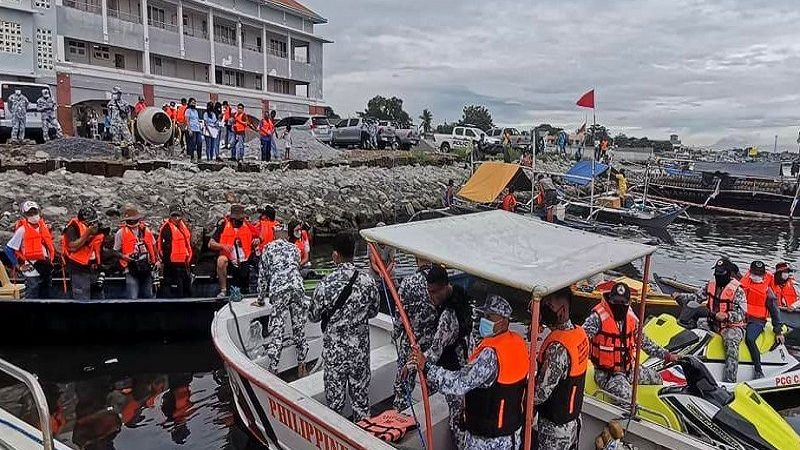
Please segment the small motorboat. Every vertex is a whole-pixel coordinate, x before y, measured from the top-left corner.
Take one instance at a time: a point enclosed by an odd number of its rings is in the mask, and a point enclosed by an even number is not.
[[[586,217],[595,218],[599,221],[610,223],[617,223],[653,229],[662,229],[667,227],[686,211],[687,207],[671,204],[657,207],[639,202],[625,208],[600,204],[594,205],[582,200],[574,200],[567,203],[567,211]]]
[[[573,304],[572,309],[573,316],[586,317],[591,310],[602,298],[604,293],[609,291],[615,282],[623,282],[628,285],[631,290],[631,299],[634,304],[638,304],[641,298],[642,282],[633,278],[626,276],[617,276],[601,282],[596,285],[590,285],[584,281],[571,285],[571,288],[574,298],[579,300],[583,300],[582,304],[578,305]],[[669,294],[662,292],[657,284],[649,284],[647,294],[646,310],[649,315],[657,315],[663,313],[670,313],[677,314],[678,306],[673,298]],[[585,310],[584,314],[580,313]]]

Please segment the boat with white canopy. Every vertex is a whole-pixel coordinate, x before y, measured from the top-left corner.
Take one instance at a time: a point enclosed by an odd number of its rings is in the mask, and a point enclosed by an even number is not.
[[[482,279],[528,292],[532,300],[531,355],[537,355],[539,300],[544,296],[598,273],[644,258],[644,280],[649,279],[651,255],[657,248],[581,231],[502,211],[490,211],[363,230],[360,235],[369,242],[370,251],[377,251],[375,244],[383,244]],[[448,423],[448,409],[442,393],[428,395],[422,371],[418,371],[421,380],[412,396],[412,409],[403,412],[418,418],[419,432],[410,432],[399,442],[389,445],[325,406],[322,371],[294,380],[295,356],[293,347],[284,348],[276,376],[265,370],[265,360],[254,353],[247,340],[248,329],[269,312],[246,301],[225,306],[217,314],[212,325],[213,341],[224,362],[233,391],[238,415],[255,438],[272,448],[295,449],[453,449]],[[586,396],[583,407],[580,450],[594,449],[594,441],[612,419],[628,418],[624,441],[640,449],[706,449],[719,448],[686,433],[658,425],[649,420],[640,420],[635,389],[631,411]],[[370,363],[372,374],[369,396],[373,415],[388,408],[394,395],[393,382],[398,369],[396,348],[392,342],[393,317],[380,314],[370,321]],[[309,324],[306,331],[310,347],[308,361],[320,358],[322,337],[318,324]],[[389,282],[389,287],[412,346],[415,341],[393,284]],[[529,405],[525,431],[531,429],[534,411]],[[529,392],[535,389],[534,377],[529,377]],[[536,372],[536,359],[531,358],[531,374]],[[645,297],[648,286],[645,282],[640,293]],[[643,301],[639,318],[645,314]],[[384,279],[389,279],[383,267]]]

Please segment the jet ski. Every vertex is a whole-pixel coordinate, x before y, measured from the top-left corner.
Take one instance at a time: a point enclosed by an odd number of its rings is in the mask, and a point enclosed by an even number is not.
[[[785,345],[777,343],[771,323],[767,323],[764,330],[756,342],[761,353],[762,368],[765,376],[754,380],[754,369],[750,353],[744,341],[740,345],[737,381],[746,383],[757,392],[775,409],[781,410],[800,407],[800,361]],[[698,328],[688,328],[672,315],[663,314],[651,320],[644,326],[644,332],[650,339],[670,351],[685,356],[695,356],[707,367],[713,378],[729,389],[733,390],[733,384],[721,382],[725,360],[725,351],[721,334]],[[662,378],[673,384],[681,384],[685,382],[679,368],[674,368],[662,371]],[[659,369],[664,362],[651,358],[643,364]]]
[[[784,418],[767,403],[746,383],[735,384],[729,389],[718,384],[703,362],[695,356],[682,357],[676,364],[685,376],[686,384],[681,386],[663,386],[639,385],[637,400],[640,418],[691,435],[719,449],[742,450],[797,450],[800,446],[800,437]],[[594,381],[593,367],[587,371],[586,393],[606,401],[610,400],[609,395],[600,390]]]

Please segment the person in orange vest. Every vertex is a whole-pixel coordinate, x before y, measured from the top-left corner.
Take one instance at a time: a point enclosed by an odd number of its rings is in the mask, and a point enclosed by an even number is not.
[[[502,210],[511,212],[515,212],[518,202],[514,194],[513,188],[508,187],[503,190]]]
[[[502,450],[516,450],[521,442],[521,431],[525,418],[523,407],[529,373],[529,358],[528,345],[522,336],[508,329],[512,311],[509,301],[492,294],[478,311],[482,313],[479,329],[482,340],[468,359],[467,364],[456,372],[433,364],[418,347],[412,350],[410,361],[423,369],[430,385],[446,395],[463,395],[465,405],[462,425],[465,433],[463,448],[471,449]]]
[[[266,205],[259,210],[259,220],[257,224],[255,224],[256,231],[259,241],[256,252],[257,255],[261,255],[265,247],[275,239],[275,229],[277,225],[275,208],[270,205]]]
[[[275,128],[269,111],[264,111],[263,117],[259,125],[259,129],[261,149],[261,161],[271,161],[272,146],[271,141],[273,138]]]
[[[800,305],[797,301],[798,297],[794,278],[792,274],[794,270],[788,262],[779,262],[775,267],[773,282],[771,286],[777,297],[778,307],[783,309],[796,310]]]
[[[222,149],[229,149],[232,141],[232,131],[231,127],[233,115],[231,107],[227,101],[222,101],[222,124],[224,125],[224,129],[221,132],[224,139],[222,139]]]
[[[747,305],[746,315],[747,321],[745,332],[745,342],[750,352],[754,367],[754,378],[763,378],[764,374],[761,363],[760,352],[756,341],[765,328],[767,317],[771,317],[776,340],[779,344],[783,344],[784,340],[777,301],[777,296],[771,287],[773,283],[773,274],[767,272],[764,263],[760,261],[753,261],[748,272],[740,279],[740,284],[745,294]]]
[[[626,407],[631,400],[633,373],[636,357],[636,340],[639,324],[638,319],[630,307],[630,290],[626,283],[619,282],[614,284],[609,292],[604,293],[603,299],[593,309],[582,326],[590,342],[590,351],[589,356],[595,368],[594,378],[599,387],[614,396],[613,402]],[[667,362],[677,361],[677,356],[664,349],[643,334],[641,349],[650,356],[662,359]],[[640,366],[639,384],[652,385],[659,385],[664,383],[658,372],[651,368]]]
[[[50,291],[55,251],[53,240],[49,227],[41,216],[38,204],[32,201],[24,201],[20,207],[23,217],[15,224],[15,232],[6,245],[5,252],[9,260],[25,277],[25,298],[50,298]]]
[[[141,215],[136,207],[128,204],[123,211],[123,223],[115,234],[113,248],[115,252],[119,257],[119,264],[125,274],[127,295],[127,299],[153,298],[153,268],[159,263],[155,240],[153,234],[143,221]]]
[[[157,247],[159,258],[162,263],[163,277],[163,286],[167,297],[176,298],[188,298],[192,296],[191,263],[193,255],[191,232],[183,218],[183,209],[178,205],[171,205],[169,211],[170,217],[161,225],[157,242]]]
[[[234,160],[242,161],[244,157],[244,144],[246,131],[249,125],[248,118],[243,104],[239,103],[237,106],[237,110],[233,117],[232,130],[234,134],[234,143],[232,152],[232,156]]]
[[[177,125],[177,128],[180,132],[180,137],[179,141],[182,149],[185,150],[188,148],[188,135],[187,130],[186,111],[188,107],[188,103],[186,98],[181,98],[180,103],[176,109],[176,116],[175,120]]]
[[[258,240],[255,228],[246,220],[244,206],[235,203],[230,209],[230,214],[218,222],[217,227],[210,240],[208,246],[210,250],[219,252],[216,267],[217,274],[219,281],[220,291],[217,298],[226,298],[229,294],[227,287],[228,283],[227,276],[231,275],[231,284],[245,294],[249,292],[249,280],[250,266],[249,261],[254,245],[258,245]]]
[[[744,335],[747,307],[747,303],[744,291],[736,277],[739,272],[738,267],[727,258],[723,257],[717,260],[714,266],[714,277],[697,293],[674,294],[673,297],[681,304],[687,304],[692,301],[699,303],[707,302],[708,318],[704,320],[698,320],[698,327],[710,329],[721,334],[726,352],[725,366],[723,372],[722,381],[730,383],[736,382],[738,372],[739,352],[739,347]]]
[[[66,271],[69,273],[72,299],[79,300],[99,299],[104,297],[102,287],[97,283],[98,277],[98,268],[101,263],[102,246],[106,230],[101,226],[96,209],[90,206],[85,206],[80,209],[77,216],[69,221],[62,234],[62,256],[66,265]]]
[[[538,417],[537,429],[538,449],[577,449],[579,445],[580,417],[583,402],[586,370],[588,365],[589,341],[583,328],[573,325],[570,319],[570,308],[572,300],[571,289],[566,287],[543,298],[540,305],[541,324],[547,326],[550,331],[540,348],[538,356],[538,367],[534,400]]]
[[[289,234],[289,242],[294,244],[300,252],[300,263],[301,271],[307,272],[308,266],[310,266],[310,241],[308,233],[304,228],[302,223],[294,218],[293,220],[289,222],[288,228]]]

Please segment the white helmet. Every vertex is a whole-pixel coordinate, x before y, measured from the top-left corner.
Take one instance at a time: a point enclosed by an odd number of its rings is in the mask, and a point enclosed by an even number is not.
[[[23,202],[20,209],[22,214],[24,214],[31,210],[31,209],[35,209],[39,210],[39,206],[36,202],[32,201],[27,201]]]

